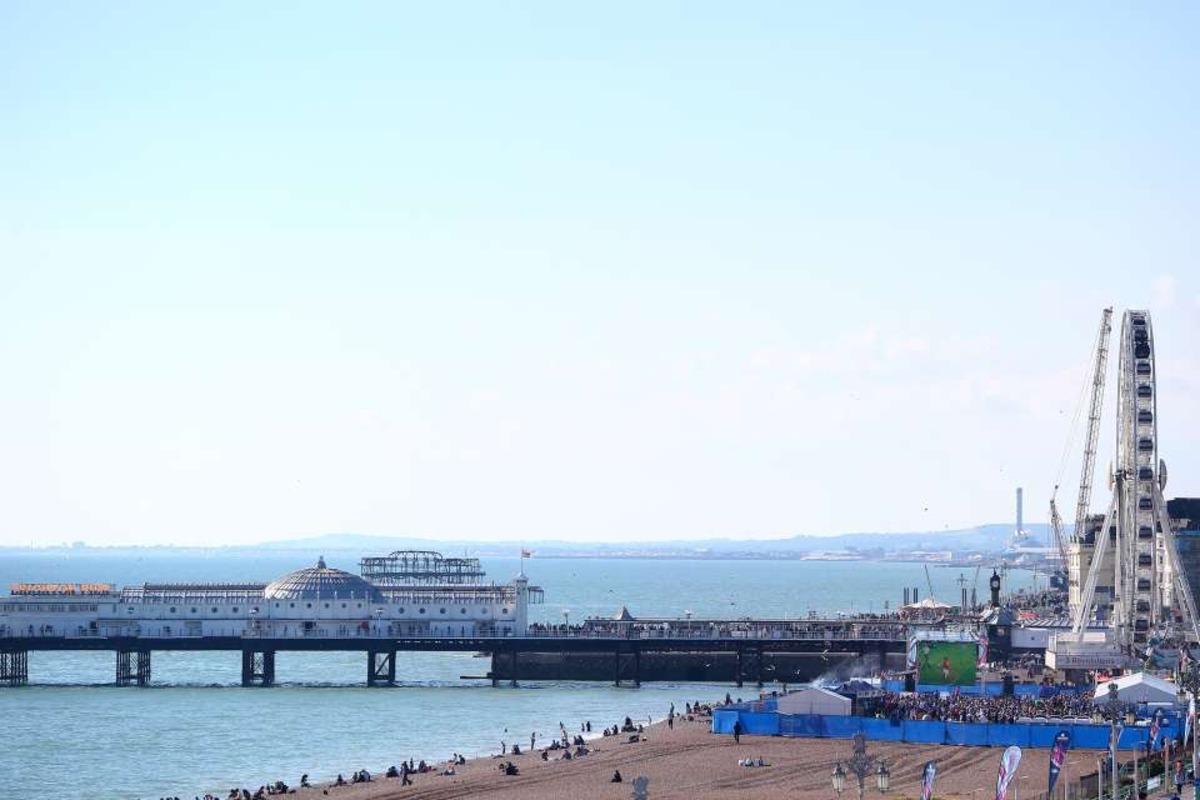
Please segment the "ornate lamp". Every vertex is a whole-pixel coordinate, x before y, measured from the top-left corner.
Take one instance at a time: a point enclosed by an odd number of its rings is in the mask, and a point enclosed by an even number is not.
[[[837,762],[832,773],[832,782],[834,790],[839,796],[844,791],[847,774],[842,765],[841,762]]]

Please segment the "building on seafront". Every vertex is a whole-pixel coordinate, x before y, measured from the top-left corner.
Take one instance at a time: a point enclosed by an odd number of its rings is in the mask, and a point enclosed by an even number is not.
[[[543,589],[531,585],[523,572],[506,584],[487,583],[478,558],[448,558],[434,551],[397,551],[385,556],[364,557],[360,562],[360,576],[327,565],[322,556],[315,566],[292,571],[268,583],[151,583],[120,588],[101,583],[54,584],[22,583],[12,585],[8,596],[0,596],[0,638],[45,637],[73,638],[122,637],[162,639],[221,636],[250,638],[453,637],[467,638],[524,636],[528,629],[528,605],[543,603]]]
[[[1200,532],[1200,498],[1179,497],[1166,501],[1167,517],[1175,533],[1175,540],[1181,568],[1188,577],[1193,596],[1200,602]],[[1097,541],[1105,522],[1105,514],[1088,515],[1085,530],[1068,545],[1069,605],[1072,611],[1076,610],[1082,601],[1083,589],[1096,548]],[[1094,591],[1095,615],[1101,621],[1111,620],[1115,595],[1112,562],[1115,549],[1110,547],[1105,556],[1101,572]],[[1138,535],[1149,540],[1155,533],[1148,528],[1143,528]],[[1113,524],[1108,533],[1110,542],[1116,542],[1116,530]]]

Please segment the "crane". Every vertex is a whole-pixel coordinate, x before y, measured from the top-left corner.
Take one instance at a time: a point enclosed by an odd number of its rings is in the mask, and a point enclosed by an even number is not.
[[[1103,309],[1095,348],[1088,421],[1075,522],[1074,535],[1076,541],[1082,541],[1086,533],[1087,524],[1104,392],[1105,376],[1111,328],[1112,307]],[[1100,534],[1096,538],[1096,542],[1087,576],[1080,575],[1083,585],[1078,606],[1074,609],[1073,630],[1076,635],[1080,636],[1090,614],[1099,572],[1105,556],[1109,538],[1107,534],[1116,506],[1110,508]]]
[[[1067,541],[1061,516],[1058,510],[1056,499],[1058,488],[1056,484],[1050,500],[1050,521],[1060,559],[1060,569],[1063,574],[1067,574],[1069,570]]]
[[[1098,437],[1104,396],[1105,376],[1111,330],[1112,307],[1103,309],[1100,329],[1097,337],[1087,431],[1076,512],[1074,534],[1076,538],[1082,537],[1086,530],[1086,522],[1089,511]]]

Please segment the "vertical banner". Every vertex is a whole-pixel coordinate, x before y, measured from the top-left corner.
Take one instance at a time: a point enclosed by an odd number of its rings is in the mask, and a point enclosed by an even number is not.
[[[1052,796],[1070,743],[1070,735],[1068,731],[1062,730],[1055,736],[1052,750],[1050,755],[1048,785],[1048,795]]]
[[[1185,730],[1183,739],[1183,743],[1187,744],[1193,734],[1193,727],[1195,723],[1196,710],[1195,695],[1190,696],[1185,726]]]
[[[921,800],[931,800],[933,791],[934,781],[937,769],[936,765],[936,761],[931,760],[926,763],[923,772],[923,777],[921,795]]]
[[[1008,787],[1015,774],[1021,759],[1022,753],[1020,746],[1012,745],[1005,750],[1000,763],[996,788],[995,800],[1007,800],[1007,793]]]

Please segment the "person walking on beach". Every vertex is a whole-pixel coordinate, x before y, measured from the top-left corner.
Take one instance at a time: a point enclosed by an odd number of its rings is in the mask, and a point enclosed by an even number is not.
[[[732,731],[735,743],[736,744],[740,744],[740,736],[743,730],[740,719],[735,721]]]
[[[534,750],[536,746],[536,742],[537,732],[531,732],[530,745],[530,751]]]

